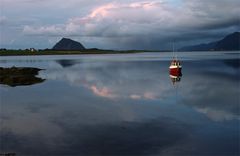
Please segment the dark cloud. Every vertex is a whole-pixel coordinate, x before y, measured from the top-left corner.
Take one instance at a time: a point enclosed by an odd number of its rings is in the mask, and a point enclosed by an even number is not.
[[[17,34],[29,41],[33,38],[42,37],[42,41],[50,39],[56,40],[64,36],[74,38],[85,43],[87,47],[93,47],[109,49],[166,49],[171,47],[169,42],[178,41],[180,46],[198,42],[206,42],[215,40],[235,31],[239,31],[239,1],[233,0],[226,1],[222,0],[216,1],[202,1],[198,0],[192,1],[188,0],[168,1],[148,0],[150,1],[139,1],[135,0],[129,1],[114,2],[110,0],[105,0],[100,2],[95,0],[90,2],[69,0],[68,4],[55,0],[47,1],[27,0],[29,1],[18,0],[20,5],[15,7],[14,11],[4,10],[3,15],[0,19],[1,22],[5,18],[9,19],[9,14],[17,15],[18,19],[21,14],[20,19],[24,18],[33,20],[34,18],[39,20],[33,22],[25,22],[21,20],[14,25],[23,32],[18,32]],[[4,29],[4,36],[13,36],[11,39],[13,39],[15,35],[8,35],[12,33],[9,28]],[[3,5],[9,7],[14,7],[10,1],[2,0]],[[8,44],[10,39],[5,38],[2,45]],[[27,16],[26,10],[33,13],[32,16]],[[45,42],[36,46],[51,45]],[[26,44],[19,40],[20,44]],[[17,17],[10,17],[13,20]],[[55,3],[60,4],[56,7]],[[46,12],[42,13],[43,8]]]

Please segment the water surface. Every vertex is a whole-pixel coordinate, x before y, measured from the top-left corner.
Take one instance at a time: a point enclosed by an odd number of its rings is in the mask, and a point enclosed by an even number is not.
[[[182,60],[183,68],[182,76],[179,82],[173,83],[169,75],[168,67],[172,57],[172,53],[148,53],[121,55],[94,55],[46,56],[0,57],[0,67],[37,67],[45,70],[40,71],[38,77],[46,81],[26,86],[18,86],[12,87],[1,83],[0,88],[0,153],[13,152],[19,155],[149,155],[236,155],[240,154],[239,146],[240,137],[239,133],[240,115],[239,100],[240,90],[240,73],[239,52],[198,52],[194,53],[178,53],[178,57]]]

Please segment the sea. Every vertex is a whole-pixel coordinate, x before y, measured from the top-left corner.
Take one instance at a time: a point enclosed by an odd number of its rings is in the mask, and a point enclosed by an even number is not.
[[[206,156],[235,156],[240,155],[240,51],[228,51],[214,52],[177,52],[177,57],[182,63],[182,74],[174,77],[169,74],[169,66],[173,57],[172,52],[163,52],[124,54],[78,55],[27,56],[0,56],[0,67],[4,68],[15,67],[32,67],[41,69],[35,78],[42,81],[22,82],[14,82],[8,83],[1,81],[0,88],[0,155],[6,153],[18,156],[79,156],[96,156],[100,155],[127,156],[164,156],[168,155],[175,156],[191,155]]]

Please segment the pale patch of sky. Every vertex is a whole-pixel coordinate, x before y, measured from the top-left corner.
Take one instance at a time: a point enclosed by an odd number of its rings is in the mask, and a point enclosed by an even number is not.
[[[177,6],[181,6],[182,4],[182,0],[168,0],[172,5]]]

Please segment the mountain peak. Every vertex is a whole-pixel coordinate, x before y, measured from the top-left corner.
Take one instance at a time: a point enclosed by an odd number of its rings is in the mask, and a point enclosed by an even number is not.
[[[73,40],[72,39],[63,37],[60,41],[75,41]]]
[[[84,50],[85,48],[81,43],[68,38],[62,38],[61,40],[54,45],[52,49],[55,50]]]
[[[221,40],[217,42],[217,43],[215,47],[216,50],[240,50],[240,32],[235,32],[233,33],[228,35]]]

